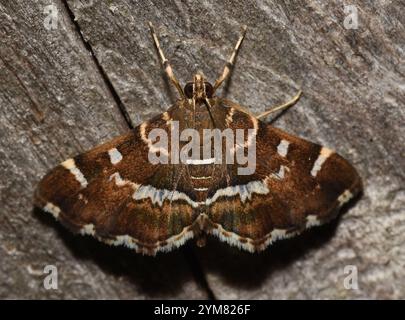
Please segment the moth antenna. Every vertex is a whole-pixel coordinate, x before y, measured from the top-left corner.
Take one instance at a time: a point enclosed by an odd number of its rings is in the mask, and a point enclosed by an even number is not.
[[[163,67],[166,74],[171,81],[174,85],[179,93],[183,99],[185,99],[185,95],[183,90],[179,82],[175,76],[173,72],[172,68],[169,62],[166,58],[161,47],[157,36],[153,25],[149,20],[149,25],[153,40],[157,50]]]
[[[273,113],[277,111],[285,109],[292,106],[298,101],[302,94],[302,92],[300,89],[299,91],[292,99],[281,105],[270,108],[269,110],[262,113],[256,116],[257,119],[264,118]]]
[[[235,46],[230,58],[225,65],[222,75],[216,80],[214,85],[213,88],[214,93],[218,87],[229,77],[231,69],[233,66],[239,50],[241,43],[242,43],[246,33],[247,27],[246,25],[242,27],[242,32]]]

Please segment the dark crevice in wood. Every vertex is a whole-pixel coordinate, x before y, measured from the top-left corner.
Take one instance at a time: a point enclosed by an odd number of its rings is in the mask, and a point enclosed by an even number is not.
[[[69,16],[81,40],[85,47],[90,53],[92,58],[106,85],[118,107],[126,122],[130,129],[134,129],[134,126],[128,112],[119,95],[113,85],[104,69],[98,60],[89,42],[87,42],[84,38],[79,25],[75,18],[73,11],[70,9],[69,5],[66,0],[61,0],[66,9]]]
[[[213,291],[210,287],[203,269],[199,260],[190,244],[186,246],[184,251],[185,253],[185,258],[189,265],[194,278],[201,289],[205,291],[209,300],[217,300],[217,299]]]

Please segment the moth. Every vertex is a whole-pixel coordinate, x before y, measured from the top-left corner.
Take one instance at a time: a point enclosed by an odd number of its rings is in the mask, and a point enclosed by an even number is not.
[[[277,240],[294,236],[311,227],[323,224],[336,217],[341,207],[362,190],[361,178],[350,163],[330,149],[289,134],[264,122],[264,118],[271,113],[293,105],[299,99],[300,93],[288,102],[258,115],[254,115],[236,103],[216,96],[217,89],[228,79],[240,46],[247,31],[244,27],[230,58],[219,77],[212,86],[200,72],[193,76],[193,81],[181,86],[162,50],[153,26],[149,23],[151,34],[165,72],[180,96],[179,100],[165,112],[141,124],[129,132],[82,154],[63,162],[47,174],[39,184],[35,194],[35,205],[52,215],[71,231],[84,235],[90,235],[110,245],[123,245],[143,254],[154,255],[159,251],[169,251],[182,245],[191,238],[197,238],[197,245],[204,246],[206,234],[211,234],[230,244],[251,252],[261,251]],[[173,124],[178,124],[179,131],[193,129],[199,133],[206,129],[216,129],[234,132],[241,130],[248,133],[238,142],[234,142],[233,152],[255,145],[255,163],[253,172],[249,174],[238,174],[239,164],[213,161],[212,157],[165,163],[152,163],[149,156],[153,150],[157,156],[166,155],[166,160],[173,160],[173,145],[161,145],[149,135],[157,129],[166,133],[171,141]],[[185,146],[187,142],[182,141],[180,146]]]

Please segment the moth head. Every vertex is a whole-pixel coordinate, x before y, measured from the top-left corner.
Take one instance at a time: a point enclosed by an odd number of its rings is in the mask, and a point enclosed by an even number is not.
[[[184,93],[187,98],[189,99],[193,99],[197,101],[199,101],[212,98],[214,90],[212,85],[204,79],[203,75],[202,75],[198,73],[194,77],[193,82],[189,82],[185,85],[184,89]]]

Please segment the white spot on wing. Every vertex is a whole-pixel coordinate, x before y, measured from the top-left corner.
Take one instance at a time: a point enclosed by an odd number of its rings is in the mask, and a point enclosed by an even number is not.
[[[94,226],[93,224],[86,224],[88,225],[84,225],[80,230],[79,233],[82,235],[89,235],[93,236],[95,235],[95,231]]]
[[[339,206],[343,206],[346,203],[353,198],[353,194],[349,191],[351,190],[345,190],[338,198]]]
[[[322,148],[318,157],[315,162],[311,171],[311,174],[314,178],[320,170],[322,166],[327,159],[333,152],[333,151],[327,148],[323,147]]]
[[[162,118],[165,122],[166,120],[166,125],[170,126],[171,120],[172,120],[168,112],[164,112],[162,116]]]
[[[314,226],[319,226],[321,223],[317,216],[315,215],[308,215],[306,218],[306,228],[310,228]]]
[[[282,139],[277,147],[277,151],[280,156],[285,157],[287,155],[288,151],[288,149],[290,142],[286,140]]]
[[[56,218],[58,218],[61,211],[60,208],[52,203],[48,202],[43,209],[46,212],[50,213]]]
[[[76,180],[80,183],[81,187],[83,188],[87,187],[88,183],[82,172],[78,169],[75,163],[74,159],[71,158],[61,163],[62,166],[68,170],[74,175]]]
[[[275,229],[271,232],[271,236],[272,242],[276,241],[276,240],[288,238],[288,235],[286,230],[280,229]]]
[[[86,205],[88,202],[87,198],[84,197],[82,193],[79,193],[78,197],[79,199],[80,200],[84,202]]]
[[[113,148],[108,151],[108,153],[110,158],[111,164],[115,165],[116,164],[120,162],[123,158],[122,154],[115,148]]]

